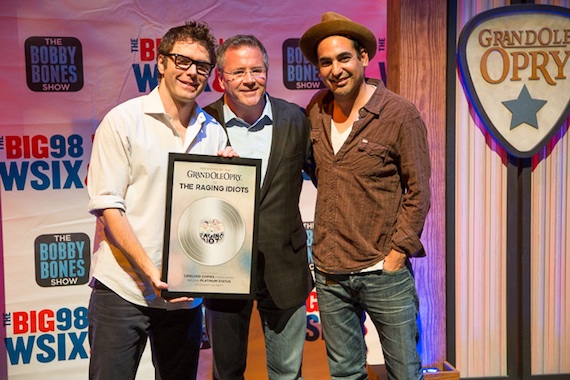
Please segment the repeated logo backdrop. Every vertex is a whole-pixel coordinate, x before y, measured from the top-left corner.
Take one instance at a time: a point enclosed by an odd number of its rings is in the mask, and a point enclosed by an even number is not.
[[[167,29],[192,18],[207,21],[220,41],[237,33],[255,34],[266,45],[270,59],[268,90],[271,94],[305,106],[317,89],[322,87],[315,68],[306,61],[297,45],[302,32],[319,21],[322,13],[332,10],[362,23],[374,31],[378,39],[379,51],[367,70],[368,77],[383,77],[385,72],[386,0],[371,0],[348,4],[344,1],[308,2],[300,0],[282,1],[219,2],[212,0],[198,2],[115,0],[94,0],[90,2],[67,0],[7,0],[0,2],[0,40],[5,55],[0,66],[3,89],[0,93],[0,211],[1,215],[0,276],[0,307],[3,322],[0,329],[0,379],[27,379],[42,375],[43,380],[85,378],[89,354],[87,330],[88,279],[92,263],[94,219],[87,211],[86,178],[93,134],[106,112],[123,101],[147,93],[157,85],[156,52],[160,39]],[[306,180],[301,201],[303,218],[306,224],[309,246],[312,240],[315,188]],[[316,300],[313,292],[308,300],[307,342],[322,339]],[[199,104],[204,106],[222,96],[216,78],[212,77],[206,90],[199,98]],[[142,379],[153,371],[140,371]]]

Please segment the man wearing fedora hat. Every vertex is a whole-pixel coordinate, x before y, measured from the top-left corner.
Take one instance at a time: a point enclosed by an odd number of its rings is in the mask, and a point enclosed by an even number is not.
[[[322,17],[322,21],[308,29],[300,39],[300,48],[308,60],[317,67],[319,76],[327,88],[314,96],[306,109],[310,121],[318,187],[313,246],[317,294],[330,371],[333,379],[366,379],[366,348],[362,327],[366,312],[378,330],[389,379],[423,379],[421,361],[416,347],[419,335],[417,326],[418,300],[409,258],[426,255],[420,237],[430,203],[430,165],[426,128],[415,106],[400,96],[386,89],[381,80],[365,78],[364,71],[376,52],[376,38],[369,29],[337,13],[327,12]]]

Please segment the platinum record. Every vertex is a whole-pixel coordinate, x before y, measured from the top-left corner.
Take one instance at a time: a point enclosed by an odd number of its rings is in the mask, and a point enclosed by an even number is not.
[[[243,219],[237,210],[229,203],[219,198],[208,197],[197,200],[191,204],[181,215],[178,226],[178,239],[183,250],[190,258],[201,264],[214,266],[229,262],[240,250],[245,240],[245,225]]]

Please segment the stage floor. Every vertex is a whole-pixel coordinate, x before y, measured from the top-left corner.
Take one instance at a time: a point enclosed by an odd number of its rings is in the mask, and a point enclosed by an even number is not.
[[[247,367],[245,377],[248,380],[268,380],[267,376],[263,335],[261,328],[259,315],[254,307],[250,328]],[[313,342],[306,342],[304,351],[302,375],[304,380],[325,380],[330,378],[326,356],[325,344],[321,338]],[[211,369],[211,349],[204,349],[200,351],[199,380],[212,380]]]

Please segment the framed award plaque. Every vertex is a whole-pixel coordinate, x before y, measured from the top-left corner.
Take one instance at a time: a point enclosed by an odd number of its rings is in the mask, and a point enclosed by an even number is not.
[[[227,158],[199,155],[170,153],[169,158],[162,271],[162,280],[168,284],[168,290],[162,290],[161,295],[165,298],[174,298],[183,296],[213,298],[252,298],[255,290],[255,272],[257,256],[257,229],[261,159]]]

